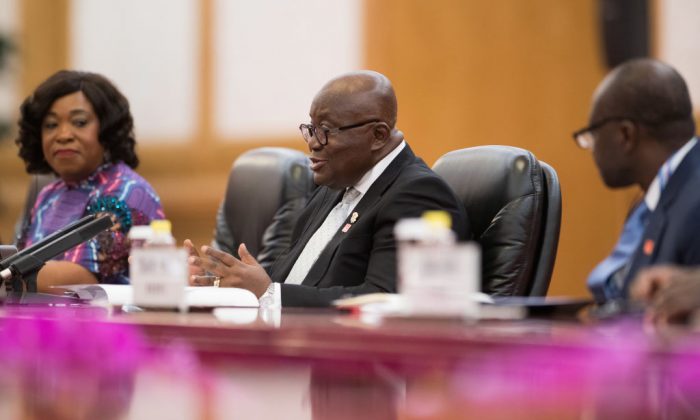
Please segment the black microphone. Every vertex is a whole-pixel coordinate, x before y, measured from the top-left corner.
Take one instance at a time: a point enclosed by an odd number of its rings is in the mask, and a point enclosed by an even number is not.
[[[33,252],[47,244],[89,222],[95,220],[96,216],[95,214],[91,214],[71,223],[63,228],[60,229],[43,239],[20,251],[8,257],[0,262],[0,270],[3,270],[10,267],[10,266],[15,260]]]
[[[99,233],[114,226],[110,215],[105,215],[76,227],[70,226],[62,230],[62,235],[51,235],[52,240],[43,240],[39,242],[32,252],[28,252],[12,261],[9,267],[3,269],[0,273],[1,279],[7,281],[14,279],[11,289],[15,292],[22,292],[22,279],[26,284],[26,291],[31,292],[37,292],[36,274],[46,261],[90,239]]]

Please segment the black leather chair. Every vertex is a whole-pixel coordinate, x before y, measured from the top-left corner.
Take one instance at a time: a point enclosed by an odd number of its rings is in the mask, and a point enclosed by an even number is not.
[[[315,187],[306,155],[299,151],[283,148],[266,147],[251,150],[239,156],[232,165],[224,198],[218,210],[213,246],[236,256],[239,243],[245,243],[247,248],[265,268],[269,267],[277,256],[289,246],[292,231],[301,209],[305,206],[308,197]]]
[[[545,296],[549,285],[557,250],[561,218],[561,192],[556,172],[546,163],[538,161],[532,153],[523,149],[507,146],[479,146],[450,152],[441,157],[432,168],[445,179],[465,205],[476,242],[480,243],[482,250],[482,290],[486,293],[498,296]]]

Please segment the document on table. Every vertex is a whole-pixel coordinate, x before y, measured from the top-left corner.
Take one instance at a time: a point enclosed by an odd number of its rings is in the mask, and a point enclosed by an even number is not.
[[[202,287],[185,287],[185,299],[188,307],[259,307],[259,302],[253,293],[244,289],[234,288]],[[74,292],[79,298],[89,300],[106,300],[112,305],[126,305],[133,304],[133,289],[131,285],[113,285],[109,284],[89,285],[82,285],[74,285],[62,286],[60,287]]]

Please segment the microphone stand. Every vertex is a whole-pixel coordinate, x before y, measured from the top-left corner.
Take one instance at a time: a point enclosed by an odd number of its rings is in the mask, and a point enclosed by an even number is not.
[[[113,221],[109,215],[105,215],[85,223],[76,223],[67,227],[58,234],[54,234],[33,246],[30,252],[25,252],[21,255],[8,258],[13,260],[8,264],[4,261],[0,263],[3,268],[0,272],[0,278],[6,282],[8,294],[22,295],[25,291],[31,293],[37,293],[37,273],[47,261],[64,252],[95,236],[99,233],[112,227]]]
[[[91,214],[69,224],[30,246],[23,249],[9,256],[0,262],[0,271],[10,267],[11,263],[20,258],[35,251],[49,243],[84,225],[96,219],[96,214]],[[1,278],[0,283],[1,285]]]

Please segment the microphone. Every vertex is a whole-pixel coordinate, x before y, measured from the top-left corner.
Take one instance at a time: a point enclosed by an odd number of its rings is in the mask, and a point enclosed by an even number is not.
[[[71,223],[63,228],[58,230],[45,238],[18,252],[8,257],[0,262],[0,271],[9,268],[14,261],[30,253],[32,253],[46,244],[53,241],[59,237],[64,235],[73,230],[97,218],[95,214],[91,214]]]
[[[105,215],[83,223],[84,218],[39,242],[28,252],[24,252],[17,258],[11,257],[1,262],[4,266],[7,260],[12,259],[9,266],[0,271],[0,277],[4,281],[14,280],[11,288],[15,292],[22,292],[22,279],[26,284],[26,291],[35,293],[37,291],[36,274],[46,261],[90,239],[99,233],[114,226],[110,215]]]

